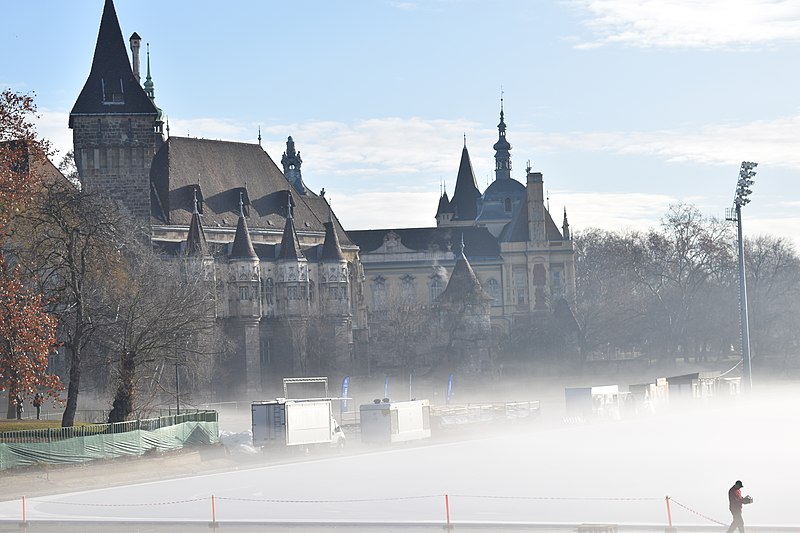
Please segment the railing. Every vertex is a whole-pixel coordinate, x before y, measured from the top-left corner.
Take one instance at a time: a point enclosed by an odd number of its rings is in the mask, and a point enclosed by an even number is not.
[[[439,419],[441,426],[457,425],[497,421],[511,421],[532,418],[540,413],[540,401],[530,401],[526,402],[515,402],[472,404],[445,406],[431,406],[431,417]]]
[[[197,411],[190,413],[146,419],[128,421],[110,424],[94,424],[61,428],[47,428],[4,432],[0,433],[0,443],[36,443],[57,441],[103,434],[114,434],[125,433],[136,430],[154,431],[161,428],[172,426],[186,422],[218,422],[218,415],[216,411]]]

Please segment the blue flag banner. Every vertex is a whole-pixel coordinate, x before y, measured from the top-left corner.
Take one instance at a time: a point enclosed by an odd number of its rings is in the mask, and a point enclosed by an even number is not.
[[[342,391],[341,410],[343,412],[347,412],[348,405],[347,404],[347,399],[349,391],[349,387],[350,375],[343,377],[342,387]]]
[[[385,377],[384,392],[383,398],[389,398],[388,393],[389,382],[389,378],[388,375]]]
[[[450,373],[448,382],[446,398],[446,404],[449,405],[450,403],[452,392],[453,383],[454,375],[453,373]]]

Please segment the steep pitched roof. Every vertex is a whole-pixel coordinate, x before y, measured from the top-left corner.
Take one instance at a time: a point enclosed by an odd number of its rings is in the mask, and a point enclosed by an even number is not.
[[[281,247],[279,252],[278,259],[297,259],[304,258],[304,256],[300,246],[295,227],[293,218],[290,211],[288,218],[287,216],[281,243]]]
[[[445,289],[435,302],[441,305],[447,305],[459,303],[472,304],[483,304],[493,299],[487,294],[482,287],[474,271],[462,250],[458,256],[448,283]]]
[[[524,203],[508,224],[503,229],[499,237],[500,242],[526,242],[530,241],[528,211],[527,207]],[[552,218],[549,212],[545,207],[545,236],[548,241],[554,241],[565,240]]]
[[[322,249],[321,260],[324,261],[344,261],[345,259],[342,253],[337,234],[336,234],[333,223],[330,221],[325,223],[326,233]]]
[[[446,190],[440,198],[436,214],[437,217],[442,214],[449,213],[453,213],[453,209],[451,205]]]
[[[454,219],[465,220],[474,220],[477,215],[477,199],[480,198],[481,194],[478,188],[467,147],[465,145],[462,150],[462,154],[454,192],[450,204],[454,211],[455,215]]]
[[[231,250],[230,257],[232,259],[250,259],[258,257],[254,250],[252,241],[250,237],[245,216],[241,212],[238,221],[235,235]]]
[[[267,229],[278,231],[285,226],[288,188],[293,206],[294,225],[298,231],[325,233],[324,222],[328,220],[329,208],[326,199],[309,190],[303,196],[293,189],[268,154],[257,144],[179,137],[171,136],[158,151],[151,167],[151,180],[154,191],[152,198],[153,224],[188,225],[191,217],[193,192],[198,184],[203,194],[203,221],[206,228],[219,227],[232,227],[234,218],[238,215],[239,190],[247,189],[249,201],[248,226],[253,229]],[[334,214],[333,220],[341,246],[353,246]]]
[[[498,242],[486,227],[459,227],[455,228],[441,227],[431,228],[411,228],[391,229],[357,230],[348,231],[348,235],[353,242],[358,245],[362,253],[369,253],[381,247],[387,234],[392,231],[398,235],[403,246],[414,251],[428,251],[436,249],[443,251],[454,248],[463,236],[466,248],[471,257],[494,258],[499,257],[500,249]]]
[[[186,253],[190,256],[208,256],[208,247],[203,226],[201,222],[199,212],[195,208],[190,222],[186,246]]]
[[[106,0],[101,20],[91,69],[87,80],[70,113],[70,127],[72,127],[72,117],[76,115],[115,114],[134,114],[157,115],[158,110],[134,77],[118,20],[112,0]]]

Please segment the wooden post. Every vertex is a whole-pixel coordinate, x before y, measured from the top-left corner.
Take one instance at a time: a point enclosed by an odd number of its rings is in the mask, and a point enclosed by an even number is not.
[[[215,501],[215,496],[213,495],[212,494],[211,499],[212,523],[209,523],[209,527],[214,529],[215,531],[218,526],[218,524],[216,520]]]
[[[665,533],[677,533],[677,528],[673,527],[672,519],[671,515],[670,500],[669,496],[666,496],[665,498],[668,520],[668,526],[665,530]]]
[[[450,512],[449,499],[449,495],[445,493],[446,518],[446,527],[447,531],[451,530]]]

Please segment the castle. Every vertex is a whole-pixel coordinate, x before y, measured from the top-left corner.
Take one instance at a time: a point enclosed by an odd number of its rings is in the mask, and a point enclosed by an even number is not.
[[[453,198],[441,195],[434,228],[344,231],[323,194],[315,194],[302,182],[302,160],[290,136],[279,167],[259,144],[170,136],[161,110],[156,104],[148,51],[145,81],[141,82],[140,36],[135,33],[129,38],[130,59],[112,0],[105,0],[92,66],[69,117],[76,163],[83,188],[108,195],[150,230],[151,242],[170,256],[184,258],[214,285],[217,319],[236,344],[234,360],[242,393],[258,394],[271,379],[324,372],[333,375],[364,371],[372,360],[380,364],[380,354],[370,353],[369,315],[385,304],[388,292],[396,287],[424,305],[433,304],[448,288],[448,271],[453,272],[450,281],[466,276],[470,290],[484,290],[489,304],[476,307],[478,322],[506,331],[529,324],[536,314],[554,310],[557,305],[571,306],[574,299],[574,256],[566,215],[560,232],[544,206],[542,175],[528,171],[526,187],[511,177],[510,145],[505,139],[505,124],[501,107],[500,138],[495,146],[497,165],[495,182],[482,194],[478,190],[465,143]],[[312,325],[326,340],[326,362],[309,360],[297,335]]]

